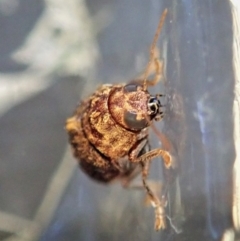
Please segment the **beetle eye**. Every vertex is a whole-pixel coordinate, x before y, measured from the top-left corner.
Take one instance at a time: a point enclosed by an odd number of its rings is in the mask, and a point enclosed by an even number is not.
[[[148,102],[148,107],[151,113],[151,115],[153,115],[157,114],[157,113],[159,109],[159,108],[161,105],[159,101],[156,97],[151,97]]]
[[[129,129],[134,130],[140,130],[146,127],[147,125],[147,121],[144,119],[138,120],[135,118],[138,116],[134,113],[133,113],[126,111],[124,114],[124,120],[126,124],[129,128]]]
[[[157,107],[155,103],[151,104],[150,105],[150,109],[154,115],[157,111]]]
[[[124,92],[136,92],[137,90],[138,85],[134,84],[127,84],[129,85],[125,85],[124,88]]]

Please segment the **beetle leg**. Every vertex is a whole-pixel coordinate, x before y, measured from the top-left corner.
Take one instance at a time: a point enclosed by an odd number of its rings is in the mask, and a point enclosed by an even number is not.
[[[162,73],[162,65],[158,57],[159,56],[158,51],[157,45],[157,41],[162,29],[167,13],[167,9],[165,9],[160,19],[157,30],[155,34],[153,42],[150,48],[150,59],[145,71],[143,81],[144,79],[144,83],[143,84],[145,89],[150,85],[155,85],[159,80]],[[155,70],[156,74],[154,79],[152,80],[154,81],[150,81],[147,79],[151,71],[152,62],[154,61],[155,63]]]
[[[148,152],[150,149],[150,145],[148,141],[147,140],[147,145],[145,141],[145,143],[146,145],[144,149],[144,145],[136,148],[137,150],[138,148],[138,152],[137,152],[135,157],[141,156],[139,155],[142,151],[142,155],[144,153],[146,153],[146,147],[148,147]],[[138,134],[137,139],[140,140],[144,140],[142,139],[146,140],[145,139],[148,135],[149,131],[148,128],[144,128],[146,129],[142,129],[141,131],[142,132]]]
[[[130,163],[132,163],[131,159],[136,159],[136,157],[137,157],[144,154],[150,150],[150,146],[148,141],[147,139],[143,139],[130,151],[129,155],[129,159]],[[127,173],[127,174],[123,176],[122,183],[123,187],[125,188],[142,189],[142,184],[134,184],[130,186],[130,183],[138,176],[141,171],[141,169],[136,166],[131,173]]]
[[[135,159],[130,160],[133,162],[138,163],[142,166],[142,179],[143,185],[146,190],[149,197],[152,205],[155,209],[155,228],[156,230],[163,229],[166,227],[166,219],[165,208],[167,204],[167,200],[165,195],[162,195],[161,199],[158,198],[153,192],[150,188],[146,180],[149,172],[149,169],[150,161],[154,158],[162,155],[166,169],[171,167],[173,162],[172,159],[171,155],[167,151],[160,149],[154,149],[154,150],[147,152],[140,156]]]
[[[148,162],[152,160],[154,158],[160,156],[162,156],[164,163],[166,168],[169,169],[169,168],[174,166],[174,162],[172,157],[169,152],[159,148],[152,150],[140,156],[134,160],[134,159],[130,161],[139,163],[142,162]]]
[[[147,86],[155,86],[160,80],[163,75],[163,61],[159,59],[158,54],[155,55],[157,56],[152,56],[151,65],[149,68],[150,68],[148,75],[148,76],[152,74],[152,73],[154,74],[154,78],[152,79],[148,79],[148,78],[144,80],[144,79],[133,80],[132,83],[143,84],[146,80]],[[156,51],[157,53],[157,50]]]
[[[130,149],[129,157],[129,161],[132,162],[136,162],[133,160],[137,160],[135,159],[143,155],[146,155],[147,153],[144,148],[146,145],[148,141],[145,137],[144,139],[140,140],[134,148],[133,147],[131,151]]]
[[[167,200],[165,196],[163,194],[160,200],[153,192],[146,181],[148,175],[149,169],[149,165],[150,161],[141,161],[140,164],[142,167],[142,179],[143,185],[146,190],[149,197],[150,201],[152,205],[155,209],[155,228],[156,230],[165,229],[166,227],[166,219],[165,208],[167,204]]]
[[[161,61],[156,57],[155,56],[154,62],[155,70],[155,74],[154,78],[150,80],[151,79],[147,79],[147,85],[150,86],[155,86],[160,80],[163,75],[162,72],[163,74],[163,62]]]
[[[112,161],[112,165],[118,170],[121,172],[123,172],[122,168],[120,166],[118,161]]]
[[[152,205],[155,209],[155,229],[157,230],[166,228],[166,219],[165,208],[167,204],[167,200],[165,195],[161,193],[161,199],[159,199],[157,195],[153,192],[146,180],[149,172],[150,161],[155,157],[162,156],[166,167],[170,168],[172,161],[172,157],[168,152],[161,149],[156,149],[149,151],[150,147],[147,139],[143,139],[138,145],[133,148],[129,155],[129,161],[133,163],[139,163],[142,168],[142,182],[143,186],[138,184],[133,184],[135,185],[130,186],[130,182],[139,174],[139,171],[135,169],[127,178],[128,179],[123,179],[122,183],[124,187],[129,188],[140,189],[145,188],[150,201]]]

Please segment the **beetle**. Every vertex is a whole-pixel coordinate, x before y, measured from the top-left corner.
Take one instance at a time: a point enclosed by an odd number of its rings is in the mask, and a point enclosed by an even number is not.
[[[161,94],[155,95],[151,95],[148,91],[148,86],[153,86],[157,84],[162,76],[163,63],[159,59],[158,55],[157,42],[167,14],[167,9],[165,9],[160,19],[150,50],[150,59],[145,71],[142,79],[135,80],[131,81],[127,84],[105,84],[101,86],[90,96],[79,104],[73,116],[67,119],[66,123],[66,127],[69,137],[69,141],[72,147],[74,155],[78,159],[81,169],[94,180],[104,183],[109,183],[116,179],[121,179],[124,187],[129,187],[129,183],[139,174],[139,166],[141,171],[143,187],[146,191],[150,201],[155,210],[155,229],[157,230],[166,228],[166,216],[165,211],[166,201],[165,197],[159,198],[154,193],[146,181],[148,175],[150,163],[153,158],[161,156],[164,162],[166,169],[172,167],[173,161],[172,157],[168,151],[160,148],[149,150],[148,130],[154,120],[158,121],[163,118],[163,107],[160,100]],[[155,75],[153,79],[148,79],[153,66],[155,70]]]

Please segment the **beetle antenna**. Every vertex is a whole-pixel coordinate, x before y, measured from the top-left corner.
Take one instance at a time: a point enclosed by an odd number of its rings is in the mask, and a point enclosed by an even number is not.
[[[151,67],[151,65],[154,59],[154,56],[156,52],[156,47],[157,41],[161,32],[163,25],[168,11],[169,10],[165,9],[159,21],[159,22],[154,38],[150,48],[150,59],[145,71],[143,80],[143,89],[146,90],[147,88],[147,78],[149,74]]]

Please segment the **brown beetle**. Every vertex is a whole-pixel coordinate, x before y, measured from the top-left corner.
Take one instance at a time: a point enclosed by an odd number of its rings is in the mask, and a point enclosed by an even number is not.
[[[162,63],[159,59],[156,44],[162,28],[167,12],[166,8],[161,17],[150,51],[150,60],[146,69],[143,79],[131,81],[129,84],[106,84],[99,87],[87,100],[82,102],[77,108],[73,116],[67,120],[66,126],[75,157],[78,159],[82,170],[92,178],[100,182],[108,183],[117,178],[122,180],[125,187],[129,186],[130,181],[139,173],[139,166],[142,171],[142,181],[152,205],[155,209],[155,229],[157,230],[166,228],[165,208],[166,204],[165,196],[159,199],[150,188],[146,181],[148,174],[150,162],[154,157],[162,156],[166,168],[172,167],[172,158],[168,151],[160,149],[149,150],[148,137],[148,129],[153,120],[161,120],[163,117],[162,105],[159,99],[160,95],[151,95],[148,91],[146,87],[156,85],[162,76]],[[155,69],[155,77],[151,80],[147,79],[153,65]]]

